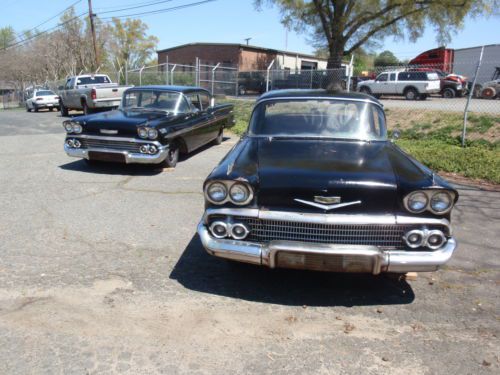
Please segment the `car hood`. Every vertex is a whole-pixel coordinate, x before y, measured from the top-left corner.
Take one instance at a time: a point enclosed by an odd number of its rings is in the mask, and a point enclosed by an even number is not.
[[[152,127],[156,127],[160,124],[164,124],[174,120],[178,116],[169,115],[168,117],[165,113],[159,112],[127,112],[120,110],[113,110],[115,111],[104,112],[92,115],[76,117],[73,120],[83,125],[84,133],[89,134],[101,134],[101,130],[116,131],[115,135],[120,135],[137,136],[137,127],[142,125]]]
[[[239,143],[222,163],[227,166],[226,178],[237,179],[243,176],[255,188],[256,203],[262,208],[286,210],[297,208],[301,210],[313,212],[327,212],[322,209],[297,200],[310,202],[321,201],[321,197],[354,204],[326,211],[338,213],[391,213],[402,209],[402,197],[408,192],[414,189],[432,185],[432,172],[423,169],[409,157],[389,142],[367,142],[308,139],[284,139],[254,138],[250,137]]]

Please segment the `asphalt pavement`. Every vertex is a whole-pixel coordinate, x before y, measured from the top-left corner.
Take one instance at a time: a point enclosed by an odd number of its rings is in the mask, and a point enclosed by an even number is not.
[[[0,374],[422,374],[492,374],[500,372],[500,260],[499,255],[500,193],[460,187],[461,197],[452,217],[459,248],[449,265],[435,273],[420,273],[416,280],[401,280],[385,276],[349,275],[269,269],[229,262],[206,255],[196,234],[196,226],[203,212],[202,181],[237,140],[230,136],[219,146],[207,147],[181,160],[175,170],[162,170],[141,166],[104,165],[92,168],[80,160],[68,158],[63,151],[64,134],[59,113],[0,112]]]

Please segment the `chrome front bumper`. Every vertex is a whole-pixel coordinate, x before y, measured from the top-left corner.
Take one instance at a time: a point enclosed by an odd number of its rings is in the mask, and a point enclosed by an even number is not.
[[[153,155],[148,154],[136,153],[128,151],[122,151],[114,149],[100,148],[71,148],[65,144],[64,149],[67,155],[72,157],[83,158],[89,160],[89,152],[98,152],[107,153],[120,154],[124,155],[124,159],[127,164],[131,163],[148,164],[158,164],[162,162],[166,159],[168,152],[168,147],[164,146],[159,147],[159,149],[157,153]]]
[[[370,272],[374,274],[385,272],[404,273],[414,271],[426,272],[435,271],[450,260],[457,245],[456,240],[451,236],[439,250],[431,251],[382,250],[375,246],[361,245],[341,245],[279,240],[266,243],[258,243],[241,240],[213,238],[207,227],[207,222],[209,214],[233,214],[237,216],[247,216],[251,217],[266,216],[277,218],[282,216],[294,217],[301,220],[332,221],[341,221],[345,220],[360,223],[367,220],[372,221],[407,223],[412,221],[416,224],[421,224],[424,220],[420,218],[402,217],[388,215],[378,216],[352,215],[335,215],[284,213],[251,209],[213,209],[207,211],[198,226],[198,234],[205,249],[211,255],[232,260],[266,266],[273,268],[277,267],[277,257],[280,252],[299,256],[318,255],[326,257],[337,257],[344,262],[346,272],[357,272],[355,261],[350,269],[349,259],[365,259],[370,265]],[[447,223],[446,219],[429,219]]]

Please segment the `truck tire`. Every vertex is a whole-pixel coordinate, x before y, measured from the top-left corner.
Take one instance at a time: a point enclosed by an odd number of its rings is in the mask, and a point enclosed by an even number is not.
[[[61,101],[59,106],[61,115],[63,117],[67,117],[69,113],[68,108],[65,107],[62,101]]]
[[[443,98],[450,99],[454,98],[456,95],[456,91],[451,88],[445,88],[443,91],[442,96]]]
[[[487,99],[494,99],[497,93],[494,87],[487,87],[482,90],[481,97]]]
[[[419,95],[418,91],[415,88],[411,87],[406,89],[405,88],[404,95],[407,101],[408,100],[414,100],[418,99]]]
[[[88,115],[93,113],[93,110],[89,108],[85,100],[84,102],[83,100],[82,105],[84,115]]]

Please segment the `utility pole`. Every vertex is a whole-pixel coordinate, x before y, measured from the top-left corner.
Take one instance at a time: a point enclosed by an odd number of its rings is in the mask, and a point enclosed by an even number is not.
[[[98,49],[97,45],[95,29],[94,22],[94,17],[96,16],[92,11],[92,0],[88,0],[89,13],[89,17],[91,30],[93,41],[94,55],[95,59],[96,69],[100,66],[99,61]]]
[[[246,40],[246,45],[249,45],[249,41],[253,38],[250,37],[248,38],[244,38],[245,42]]]

